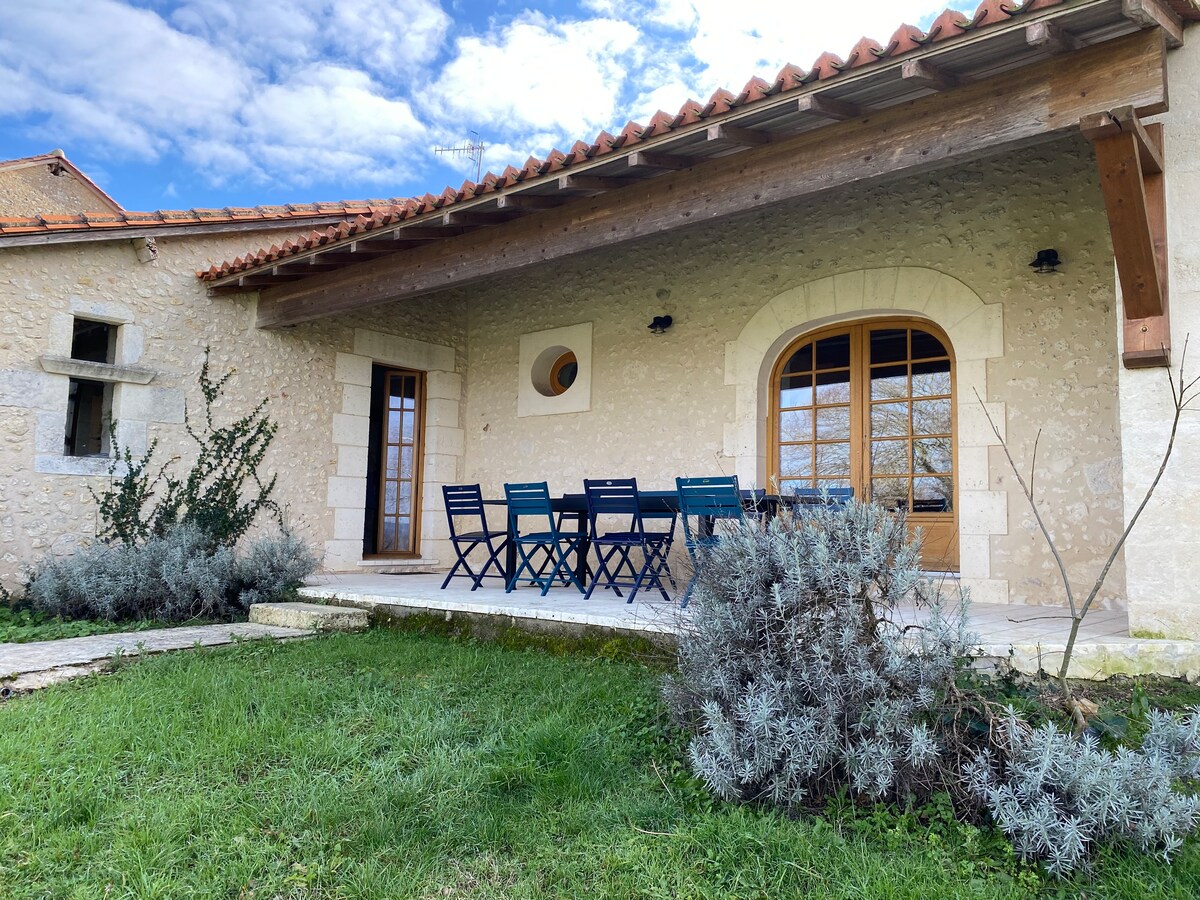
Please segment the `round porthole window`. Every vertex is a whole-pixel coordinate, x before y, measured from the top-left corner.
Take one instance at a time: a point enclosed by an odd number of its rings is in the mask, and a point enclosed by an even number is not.
[[[567,392],[576,381],[579,375],[579,364],[575,352],[566,346],[558,345],[544,349],[536,359],[529,374],[533,385],[538,392],[547,397],[557,397]]]
[[[578,362],[574,352],[568,351],[557,358],[551,368],[549,382],[550,388],[554,395],[565,393],[574,383],[578,375]]]

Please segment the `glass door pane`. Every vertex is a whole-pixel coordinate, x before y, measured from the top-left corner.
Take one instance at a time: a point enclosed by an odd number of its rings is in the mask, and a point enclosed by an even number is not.
[[[386,391],[382,441],[382,453],[379,536],[378,552],[383,553],[414,553],[418,552],[419,481],[422,385],[420,372],[397,370],[386,373]]]

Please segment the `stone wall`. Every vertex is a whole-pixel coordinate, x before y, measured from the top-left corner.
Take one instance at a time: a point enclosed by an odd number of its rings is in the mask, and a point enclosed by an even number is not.
[[[140,262],[131,243],[125,240],[0,249],[0,523],[0,578],[10,584],[23,567],[46,552],[66,550],[93,535],[96,515],[87,488],[102,485],[104,461],[61,457],[68,377],[43,371],[42,355],[69,355],[72,315],[120,324],[118,361],[155,372],[148,385],[118,384],[112,405],[123,440],[138,450],[158,438],[162,458],[191,452],[182,425],[184,404],[199,409],[197,374],[207,345],[216,371],[237,368],[221,411],[241,416],[263,397],[270,398],[270,414],[281,426],[265,467],[279,473],[278,498],[290,523],[319,548],[331,549],[336,511],[354,503],[353,497],[330,495],[337,475],[357,474],[360,494],[365,490],[365,453],[348,456],[335,442],[335,417],[353,413],[358,399],[336,376],[340,354],[353,354],[365,335],[398,335],[423,346],[440,347],[452,373],[462,370],[466,315],[460,300],[398,304],[366,314],[272,332],[254,328],[254,297],[209,297],[194,273],[198,269],[289,236],[277,232],[159,239],[157,261]],[[434,527],[422,555],[432,558],[445,554]],[[442,409],[442,425],[457,433],[457,403]],[[457,475],[457,457],[431,474],[450,481]],[[343,553],[335,560],[340,568],[357,564]],[[426,497],[440,496],[436,483],[428,485]]]
[[[0,217],[14,217],[38,214],[73,214],[112,210],[112,201],[105,199],[89,186],[81,182],[68,169],[59,175],[52,174],[50,162],[0,171]]]
[[[996,445],[980,437],[986,426],[967,387],[980,384],[1018,459],[1026,462],[1041,428],[1039,494],[1075,578],[1095,572],[1122,525],[1121,453],[1117,409],[1118,358],[1110,241],[1093,159],[1085,141],[1073,138],[1046,147],[870,189],[853,189],[527,271],[454,295],[468,300],[466,476],[496,494],[505,480],[548,480],[555,491],[579,490],[582,478],[635,474],[646,488],[673,488],[674,477],[736,473],[749,481],[762,469],[740,465],[738,392],[757,392],[779,346],[768,338],[749,367],[732,363],[730,355],[748,324],[765,316],[777,339],[798,332],[797,321],[781,321],[775,304],[821,283],[827,299],[809,311],[810,324],[897,310],[926,316],[955,334],[955,314],[937,299],[937,279],[960,283],[983,310],[956,353],[971,364],[959,376],[960,456],[970,456],[960,486],[978,494],[961,508],[978,522],[962,549],[979,600],[1053,604],[1064,602],[1053,564]],[[518,417],[521,335],[591,322],[590,398],[586,411]],[[864,281],[874,270],[928,271],[905,296],[892,296],[880,311],[863,299]],[[1066,261],[1058,275],[1039,277],[1027,266],[1037,249],[1056,247]],[[1104,603],[1119,602],[1125,591],[1121,566],[1111,574]],[[654,336],[645,326],[660,313],[675,318],[668,333]],[[860,286],[840,300],[834,285]]]
[[[1127,544],[1130,626],[1134,633],[1200,639],[1200,412],[1194,411],[1183,416],[1174,457],[1160,485]],[[1168,75],[1171,87],[1171,111],[1160,118],[1164,123],[1168,227],[1169,283],[1173,375],[1178,381],[1185,342],[1191,337],[1187,373],[1194,378],[1200,370],[1200,171],[1200,28],[1189,29],[1185,46],[1168,55]],[[1162,459],[1173,411],[1164,369],[1145,369],[1120,372],[1120,414],[1123,440],[1125,508],[1128,516],[1138,507]]]

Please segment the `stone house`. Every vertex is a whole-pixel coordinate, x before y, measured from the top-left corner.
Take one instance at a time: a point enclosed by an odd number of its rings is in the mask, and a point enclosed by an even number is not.
[[[0,573],[11,579],[25,561],[88,537],[94,524],[86,487],[108,470],[100,419],[113,417],[121,444],[185,452],[182,420],[204,349],[239,373],[230,399],[249,405],[266,395],[281,428],[270,460],[290,522],[323,549],[330,571],[429,571],[452,561],[439,486],[478,480],[494,496],[506,481],[547,480],[555,491],[578,490],[582,478],[635,475],[646,488],[672,488],[675,477],[736,473],[744,485],[779,490],[832,484],[909,509],[926,533],[926,565],[955,573],[979,601],[1060,605],[1060,580],[990,422],[1026,466],[1039,431],[1038,499],[1074,578],[1091,580],[1134,512],[1160,461],[1173,411],[1166,372],[1179,375],[1186,335],[1200,328],[1200,32],[1197,0],[986,0],[970,18],[948,11],[925,32],[903,25],[884,45],[863,38],[843,59],[831,54],[672,112],[424,198],[267,208],[126,213],[59,154],[0,164],[0,418]],[[1186,418],[1176,458],[1107,583],[1104,603],[1128,609],[1133,631],[1200,638],[1200,423]]]

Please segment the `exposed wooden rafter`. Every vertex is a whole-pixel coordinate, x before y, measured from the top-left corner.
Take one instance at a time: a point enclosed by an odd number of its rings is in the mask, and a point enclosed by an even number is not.
[[[858,118],[864,115],[864,110],[855,104],[828,97],[820,93],[811,93],[799,97],[797,101],[797,108],[799,112],[837,121],[842,121]]]
[[[1125,18],[1144,29],[1162,29],[1168,47],[1177,48],[1183,45],[1183,23],[1179,16],[1171,9],[1159,0],[1122,0],[1122,11]]]
[[[668,170],[680,170],[689,168],[695,164],[694,160],[686,157],[643,151],[637,151],[630,154],[627,159],[627,163],[630,169],[645,168]]]
[[[1129,368],[1169,365],[1170,357],[1167,244],[1162,125],[1143,126],[1133,108],[1128,106],[1082,118],[1081,130],[1093,143],[1110,227],[1124,309],[1124,364]]]
[[[1037,48],[1043,48],[1052,53],[1059,54],[1081,49],[1082,43],[1079,39],[1051,21],[1039,21],[1026,27],[1026,41],[1029,46]]]
[[[944,91],[953,89],[961,84],[961,79],[946,72],[938,66],[926,60],[920,59],[910,59],[903,62],[901,69],[902,78],[907,82],[934,91]]]
[[[612,190],[634,183],[635,179],[631,179],[583,174],[559,176],[558,187],[560,191],[571,193],[594,193]]]
[[[707,127],[706,140],[710,142],[718,142],[745,147],[761,146],[771,142],[773,136],[767,132],[723,124],[718,124]]]

